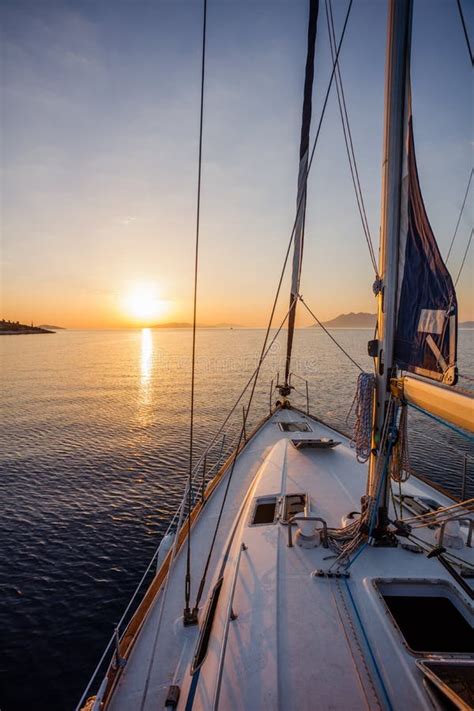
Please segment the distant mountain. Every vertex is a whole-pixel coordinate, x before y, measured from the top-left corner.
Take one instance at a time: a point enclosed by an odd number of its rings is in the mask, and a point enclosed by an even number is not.
[[[41,324],[39,327],[40,328],[51,330],[66,330],[65,327],[61,327],[54,325]]]
[[[155,328],[159,329],[166,328],[174,329],[185,328],[192,328],[192,324],[184,322],[170,322],[166,323],[159,323],[152,326],[151,328]]]
[[[327,328],[374,328],[376,323],[376,314],[361,312],[356,313],[351,312],[347,314],[341,314],[329,321],[323,322],[323,325]],[[319,327],[316,323],[313,327]]]
[[[375,327],[376,321],[376,314],[361,312],[356,313],[351,312],[347,314],[341,314],[329,321],[323,322],[323,325],[327,328],[362,328],[366,329]],[[459,322],[459,328],[470,329],[474,329],[474,321]],[[316,323],[313,327],[319,327]]]

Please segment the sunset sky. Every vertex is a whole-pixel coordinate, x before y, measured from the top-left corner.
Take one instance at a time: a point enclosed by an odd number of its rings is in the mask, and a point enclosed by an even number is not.
[[[2,46],[2,128],[1,317],[81,328],[119,327],[155,321],[187,321],[191,319],[196,190],[202,2],[196,0],[1,0]],[[247,326],[265,325],[294,217],[298,150],[306,42],[307,0],[209,0],[204,130],[201,244],[198,320],[202,323],[232,322]],[[469,58],[454,0],[415,0],[412,65],[415,138],[421,183],[430,219],[443,255],[447,252],[458,217],[472,162],[472,95]],[[334,91],[322,129],[309,184],[302,294],[322,320],[350,311],[375,311],[371,268],[353,194]],[[378,247],[386,18],[384,0],[356,0],[340,60],[361,180],[373,238]],[[317,43],[313,119],[315,129],[331,69],[324,8],[321,3]],[[474,319],[474,262],[472,249],[458,285],[461,320]],[[448,266],[455,278],[472,226],[472,199],[464,215]],[[333,0],[339,36],[347,0]],[[155,303],[156,312],[142,317],[143,300]],[[471,27],[474,5],[464,0],[463,7]],[[286,313],[289,289],[285,287],[280,314]],[[311,322],[300,313],[300,326]]]

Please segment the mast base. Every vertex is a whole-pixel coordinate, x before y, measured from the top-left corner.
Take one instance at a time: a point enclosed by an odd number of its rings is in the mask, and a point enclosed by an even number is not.
[[[373,547],[387,547],[394,548],[398,547],[398,541],[396,537],[392,532],[385,529],[381,529],[379,530],[375,529],[372,533],[369,542]]]
[[[398,540],[393,531],[389,530],[388,525],[389,527],[390,522],[388,518],[388,512],[386,506],[382,506],[378,508],[377,517],[377,523],[374,529],[369,536],[369,544],[375,547],[391,547],[393,548],[398,546]]]

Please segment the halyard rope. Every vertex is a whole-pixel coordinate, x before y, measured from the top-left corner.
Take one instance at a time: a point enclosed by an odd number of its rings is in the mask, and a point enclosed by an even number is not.
[[[348,414],[348,418],[355,407],[355,419],[353,436],[350,443],[355,447],[357,462],[364,463],[368,461],[371,451],[371,442],[373,411],[373,405],[375,385],[375,377],[372,373],[361,372],[358,377],[356,393]]]
[[[409,457],[408,442],[408,431],[407,427],[408,421],[408,412],[406,404],[402,404],[398,430],[398,436],[393,448],[392,457],[390,464],[390,475],[393,480],[400,483],[407,481],[411,472]]]

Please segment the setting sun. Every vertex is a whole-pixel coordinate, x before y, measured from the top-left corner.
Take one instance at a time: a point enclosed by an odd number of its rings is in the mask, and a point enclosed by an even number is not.
[[[149,323],[161,317],[167,311],[168,303],[158,297],[158,291],[156,286],[152,284],[138,284],[129,290],[124,296],[122,300],[122,306],[124,311],[127,316],[135,321],[142,323],[144,322]]]

